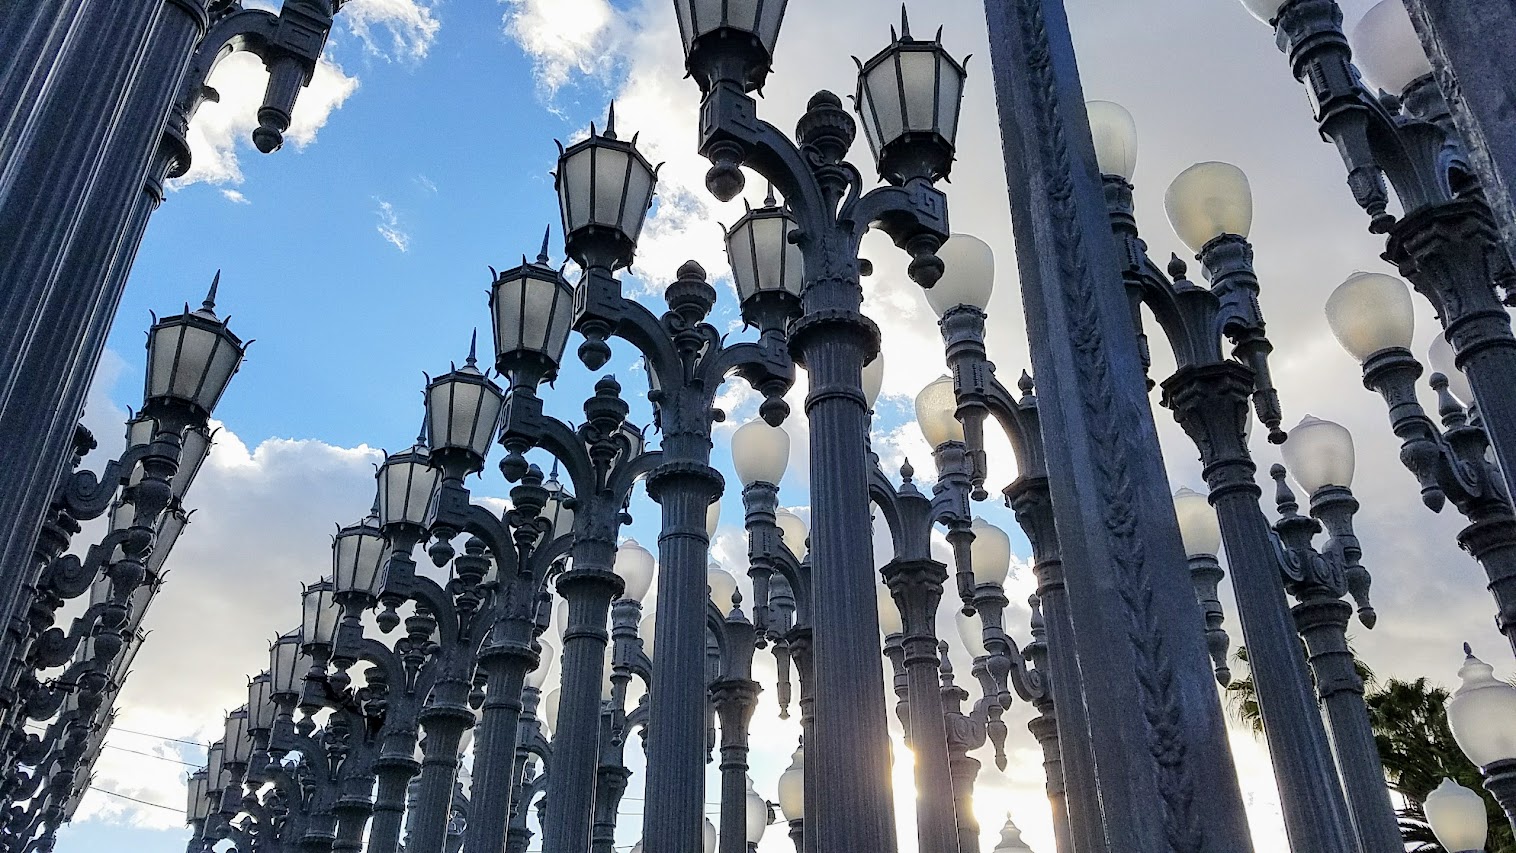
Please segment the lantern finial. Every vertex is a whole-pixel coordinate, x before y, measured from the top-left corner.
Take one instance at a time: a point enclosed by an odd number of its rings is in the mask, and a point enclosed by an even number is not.
[[[204,313],[214,317],[214,308],[222,270],[218,269],[215,274],[209,289],[200,309],[199,313]]]
[[[776,207],[777,205],[773,183],[770,181],[767,185],[766,195],[764,201],[764,207]]]
[[[908,14],[906,4],[902,2],[901,11],[901,23],[900,40],[910,40],[911,36],[908,19]]]
[[[538,264],[547,265],[549,262],[549,246],[551,230],[550,224],[545,229],[542,245],[537,260]]]
[[[417,446],[426,446],[428,441],[428,421],[427,414],[423,412],[420,429],[417,436],[416,443]]]
[[[466,359],[466,367],[475,367],[477,362],[477,327],[472,331],[471,340],[469,353]]]
[[[615,103],[613,99],[609,105],[607,123],[601,136],[610,139],[618,139],[615,130]]]

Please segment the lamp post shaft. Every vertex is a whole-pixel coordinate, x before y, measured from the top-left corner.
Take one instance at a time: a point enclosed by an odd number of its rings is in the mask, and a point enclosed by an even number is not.
[[[711,688],[720,726],[720,754],[721,790],[720,794],[719,853],[747,853],[747,820],[748,728],[756,703],[759,686],[756,682],[745,679],[723,679]]]
[[[1483,768],[1484,786],[1496,800],[1506,815],[1513,829],[1516,830],[1516,760],[1506,760],[1493,763]]]
[[[664,452],[667,461],[648,476],[648,494],[661,505],[662,526],[658,541],[659,571],[657,580],[658,616],[655,626],[655,651],[646,739],[649,751],[646,797],[659,807],[645,810],[643,836],[646,853],[681,853],[702,848],[707,715],[706,639],[708,597],[706,576],[709,542],[705,527],[707,508],[721,492],[721,477],[706,464],[710,450],[707,430],[669,436]],[[688,424],[703,417],[704,413],[686,412],[666,422]],[[691,404],[694,395],[681,394],[671,405]]]
[[[196,41],[206,29],[205,10],[199,0],[133,0],[129,2],[81,4],[68,45],[55,53],[57,28],[69,26],[61,17],[17,19],[37,26],[18,45],[36,46],[35,60],[54,55],[52,68],[20,69],[0,81],[0,114],[13,122],[0,130],[15,145],[0,166],[0,278],[8,283],[0,303],[8,319],[0,341],[0,442],[18,455],[0,476],[0,516],[8,520],[0,544],[0,566],[25,566],[116,309],[147,211],[138,210],[151,154],[160,143],[164,122]],[[9,614],[26,578],[16,571],[0,580],[0,613]]]
[[[467,680],[443,676],[434,686],[432,698],[418,718],[426,736],[422,740],[423,753],[419,790],[406,849],[418,851],[442,851],[447,840],[451,806],[459,760],[459,747],[463,733],[474,724],[474,715],[466,703],[470,685]],[[443,661],[435,661],[432,665],[441,665]]]
[[[509,820],[513,782],[511,776],[523,706],[522,695],[526,673],[537,657],[529,647],[532,622],[519,619],[507,619],[505,629],[512,634],[498,647],[485,649],[479,665],[489,673],[480,723],[475,736],[473,775],[470,790],[470,819],[465,829],[465,848],[496,853],[504,847]]]
[[[580,535],[573,545],[573,568],[559,577],[558,590],[568,601],[568,625],[564,633],[561,666],[562,679],[551,769],[548,775],[547,811],[542,830],[544,850],[586,851],[590,848],[599,742],[602,683],[605,676],[605,650],[610,636],[606,627],[611,599],[621,591],[622,583],[612,570],[615,551],[614,536]],[[593,509],[586,507],[586,513],[616,512],[620,507],[607,507],[596,495]]]
[[[1466,0],[1458,5],[1427,0],[1403,0],[1465,146],[1465,153],[1478,178],[1502,231],[1505,250],[1516,263],[1516,192],[1516,126],[1506,118],[1516,106],[1516,77],[1504,59],[1508,45],[1516,42],[1516,9],[1503,0]]]

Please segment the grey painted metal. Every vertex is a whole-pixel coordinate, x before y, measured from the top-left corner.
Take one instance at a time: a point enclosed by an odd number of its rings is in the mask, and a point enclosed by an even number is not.
[[[1516,830],[1516,761],[1506,759],[1481,768],[1484,779],[1484,785],[1504,811],[1513,829]]]
[[[1516,43],[1516,10],[1507,0],[1468,0],[1455,4],[1426,0],[1403,0],[1431,64],[1439,89],[1444,93],[1451,117],[1466,145],[1467,160],[1479,178],[1486,199],[1499,226],[1508,255],[1516,262],[1516,203],[1512,187],[1516,185],[1516,73],[1507,60],[1509,45]]]
[[[986,0],[993,70],[1031,351],[1040,386],[1039,405],[1076,650],[1085,690],[1098,813],[1070,810],[1073,823],[1100,826],[1124,851],[1249,851],[1251,841],[1203,637],[1203,622],[1190,585],[1142,377],[1142,368],[1115,259],[1065,11],[1060,0]]]
[[[718,853],[748,853],[747,835],[748,729],[762,686],[752,678],[752,662],[756,630],[736,606],[722,622],[724,637],[721,677],[710,685],[710,699],[718,716],[720,732],[719,770],[721,774]]]
[[[1075,849],[1068,815],[1067,788],[1057,722],[1057,709],[1053,691],[1050,686],[1033,704],[1039,715],[1028,723],[1028,728],[1043,749],[1043,764],[1046,790],[1052,815],[1054,841],[1056,853],[1072,853]],[[1046,673],[1048,659],[1047,632],[1040,597],[1034,594],[1027,600],[1031,611],[1031,625],[1032,641],[1023,651],[1027,659],[1041,672]]]
[[[970,752],[984,745],[987,735],[985,720],[962,712],[961,703],[969,698],[968,692],[955,684],[951,665],[945,643],[941,647],[940,668],[940,692],[942,697],[951,780],[951,789],[957,826],[955,850],[959,853],[980,853],[980,826],[973,810],[973,789],[981,764]]]
[[[1364,698],[1364,688],[1347,641],[1347,629],[1353,609],[1342,597],[1351,592],[1360,605],[1365,624],[1372,626],[1374,619],[1367,598],[1369,575],[1360,562],[1361,550],[1350,520],[1359,506],[1347,487],[1325,486],[1310,497],[1310,520],[1299,515],[1295,497],[1284,481],[1284,466],[1274,465],[1270,472],[1276,481],[1276,501],[1282,517],[1275,525],[1281,546],[1278,558],[1291,594],[1299,601],[1292,610],[1299,633],[1305,641],[1316,686],[1330,728],[1332,745],[1362,850],[1398,851],[1404,847]],[[1311,540],[1324,524],[1330,537],[1320,552],[1312,548]]]

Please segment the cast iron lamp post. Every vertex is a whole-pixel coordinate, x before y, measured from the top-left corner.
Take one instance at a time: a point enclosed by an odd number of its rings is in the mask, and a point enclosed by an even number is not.
[[[1486,456],[1496,432],[1490,430],[1494,414],[1479,406],[1477,425],[1448,392],[1448,378],[1435,372],[1430,379],[1438,393],[1440,430],[1417,401],[1415,386],[1423,368],[1409,350],[1415,320],[1405,283],[1384,274],[1354,273],[1330,295],[1326,306],[1328,323],[1344,349],[1362,362],[1364,384],[1386,399],[1392,429],[1401,440],[1401,460],[1417,479],[1425,505],[1439,512],[1449,499],[1470,524],[1458,534],[1459,545],[1482,564],[1497,606],[1496,625],[1516,649],[1516,523],[1504,477]]]
[[[1277,558],[1286,586],[1297,602],[1292,611],[1297,629],[1305,643],[1354,824],[1366,849],[1386,849],[1383,844],[1402,844],[1364,697],[1364,687],[1346,638],[1354,607],[1342,599],[1350,593],[1357,604],[1360,621],[1370,626],[1375,620],[1368,598],[1370,575],[1360,562],[1362,552],[1351,521],[1359,506],[1350,489],[1353,473],[1354,452],[1350,434],[1340,425],[1307,416],[1294,428],[1282,451],[1290,472],[1309,497],[1309,518],[1301,516],[1295,496],[1285,481],[1286,466],[1273,465],[1270,474],[1276,481],[1276,502],[1282,518],[1273,525],[1278,534]],[[1312,545],[1312,538],[1324,527],[1329,537],[1318,550]]]
[[[1464,147],[1401,0],[1382,0],[1364,19],[1358,38],[1363,71],[1387,96],[1377,98],[1363,82],[1342,27],[1342,11],[1335,0],[1245,0],[1250,12],[1273,24],[1280,49],[1287,54],[1294,75],[1308,86],[1323,137],[1335,143],[1344,161],[1354,198],[1371,218],[1370,231],[1388,234],[1386,257],[1435,307],[1458,366],[1467,376],[1485,419],[1485,426],[1509,487],[1516,475],[1516,398],[1507,391],[1508,377],[1516,371],[1516,337],[1496,289],[1511,286],[1511,260],[1501,242],[1496,222],[1466,161]],[[1405,212],[1399,219],[1387,212],[1386,178]]]
[[[1481,769],[1486,789],[1494,796],[1516,830],[1516,723],[1516,688],[1494,677],[1493,668],[1473,656],[1469,646],[1464,644],[1466,659],[1459,673],[1461,683],[1447,702],[1448,722],[1457,743],[1468,759]]]
[[[1439,786],[1428,794],[1422,804],[1423,812],[1439,844],[1449,853],[1477,853],[1484,851],[1489,829],[1488,818],[1484,799],[1477,793],[1445,777]]]
[[[748,94],[766,79],[783,9],[766,10],[756,19],[727,13],[702,18],[690,0],[679,0],[687,68],[702,92],[701,153],[713,162],[706,185],[719,200],[733,199],[743,186],[742,166],[753,168],[780,191],[797,222],[791,235],[803,256],[802,316],[790,326],[790,351],[808,370],[812,384],[806,407],[812,430],[812,508],[819,523],[810,543],[817,564],[826,566],[812,588],[817,692],[816,720],[808,747],[828,760],[812,763],[813,831],[819,849],[868,849],[888,853],[895,848],[889,780],[887,724],[878,697],[883,692],[868,540],[867,406],[862,393],[861,371],[878,350],[878,330],[860,312],[858,242],[875,223],[912,256],[911,276],[924,286],[933,285],[943,269],[934,252],[947,236],[945,198],[932,184],[950,172],[965,70],[935,41],[911,39],[908,29],[860,68],[857,103],[881,175],[890,185],[862,194],[862,174],[844,159],[857,127],[831,92],[814,95],[798,126],[798,146],[756,115],[756,101]],[[675,840],[648,833],[650,843],[693,848],[692,826]]]
[[[647,811],[643,828],[651,853],[694,847],[703,809],[701,733],[704,728],[703,620],[707,599],[705,577],[709,540],[705,525],[709,506],[722,492],[721,476],[709,466],[711,422],[725,416],[712,407],[724,377],[735,372],[764,394],[763,415],[777,424],[788,411],[781,398],[793,380],[793,368],[780,328],[796,302],[786,289],[786,263],[800,264],[775,238],[782,238],[787,215],[770,205],[745,216],[729,233],[728,240],[752,249],[750,264],[735,263],[740,289],[751,289],[742,311],[761,330],[758,342],[728,345],[705,319],[717,298],[698,263],[686,262],[665,294],[670,309],[660,317],[624,295],[614,270],[630,264],[657,174],[631,143],[616,137],[613,111],[603,131],[561,152],[556,176],[568,255],[585,270],[574,297],[573,325],[584,337],[578,356],[593,371],[603,366],[610,354],[607,338],[620,337],[638,348],[647,367],[655,427],[662,432],[662,447],[646,464],[648,494],[662,506],[658,590],[660,618],[656,624],[652,693],[661,699],[651,707],[648,726],[656,748],[648,766],[647,795],[662,807]],[[576,836],[556,837],[553,815],[566,804],[555,786],[582,784],[578,774],[592,772],[592,762],[574,762],[580,723],[598,718],[587,691],[580,708],[565,692],[562,724],[569,752],[554,755],[559,766],[550,776],[548,847],[581,848]],[[604,626],[605,606],[601,604],[594,625]]]

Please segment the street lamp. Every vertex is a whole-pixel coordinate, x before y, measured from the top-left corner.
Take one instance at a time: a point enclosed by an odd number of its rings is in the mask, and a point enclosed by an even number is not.
[[[706,0],[675,0],[675,11],[689,69],[704,91],[721,79],[737,80],[746,92],[761,88],[769,71],[787,0],[727,0],[717,3]]]
[[[1432,68],[1403,3],[1380,1],[1367,11],[1353,30],[1350,41],[1354,47],[1358,64],[1367,82],[1386,92],[1401,93],[1409,89],[1413,82],[1432,74]]]
[[[1425,797],[1422,803],[1423,812],[1438,842],[1447,853],[1477,853],[1484,851],[1489,828],[1485,801],[1479,794],[1445,777],[1439,785]]]
[[[1342,347],[1367,367],[1367,363],[1375,354],[1392,349],[1410,349],[1414,327],[1414,310],[1409,291],[1405,284],[1395,277],[1380,273],[1355,272],[1333,291],[1326,301],[1325,311],[1330,328]]]
[[[627,539],[617,548],[614,564],[614,570],[623,580],[625,585],[621,596],[634,601],[643,601],[650,589],[654,578],[655,562],[654,556],[633,539]]]
[[[746,486],[761,482],[778,485],[782,479],[788,464],[790,445],[789,433],[781,427],[772,426],[759,418],[743,424],[734,432],[731,439],[732,460],[740,481]]]
[[[1447,702],[1448,724],[1459,747],[1470,761],[1480,768],[1486,788],[1495,798],[1516,830],[1516,687],[1494,677],[1493,667],[1474,657],[1469,646],[1464,644],[1465,661],[1459,672],[1460,684]]]
[[[489,295],[498,371],[503,375],[512,377],[512,383],[529,383],[534,387],[544,379],[553,378],[561,361],[571,326],[573,289],[567,280],[548,264],[548,236],[544,235],[543,247],[535,261],[529,264],[523,256],[522,265],[497,275]]]
[[[912,39],[904,7],[898,36],[892,27],[890,45],[864,63],[855,59],[859,68],[857,92],[854,103],[863,120],[863,129],[883,179],[900,186],[918,177],[933,181],[946,177],[953,162],[963,88],[967,76],[964,64],[954,59],[941,45],[940,34],[932,40]]]
[[[1193,252],[1202,253],[1207,244],[1227,234],[1246,239],[1251,228],[1253,213],[1251,189],[1245,174],[1236,166],[1221,162],[1201,162],[1186,168],[1171,183],[1165,193],[1164,204],[1169,219],[1177,235]]]
[[[628,143],[616,135],[613,104],[602,132],[592,125],[589,137],[565,149],[561,145],[555,183],[559,198],[569,256],[586,269],[600,269],[607,273],[629,265],[653,195],[657,171],[635,147],[635,137]]]
[[[1186,487],[1181,487],[1173,496],[1174,506],[1193,584],[1204,615],[1206,642],[1218,683],[1225,687],[1230,683],[1231,674],[1227,656],[1229,638],[1223,627],[1224,615],[1217,588],[1225,576],[1217,558],[1222,545],[1222,533],[1216,511],[1207,497]]]

